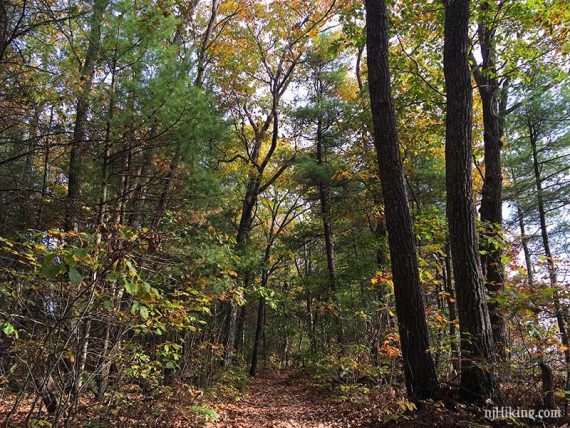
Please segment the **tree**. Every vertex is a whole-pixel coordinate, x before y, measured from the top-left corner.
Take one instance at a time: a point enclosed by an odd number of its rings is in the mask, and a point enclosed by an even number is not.
[[[220,52],[220,65],[233,64],[235,68],[229,77],[219,83],[225,88],[232,82],[241,89],[237,91],[230,85],[228,96],[234,101],[233,108],[236,113],[236,136],[241,142],[245,151],[234,156],[232,160],[246,161],[247,177],[236,232],[236,252],[244,257],[253,225],[254,211],[259,195],[276,181],[292,163],[294,154],[281,162],[277,169],[271,170],[271,163],[280,148],[281,116],[281,103],[309,42],[323,24],[335,6],[335,1],[324,0],[320,11],[305,6],[290,9],[284,2],[276,1],[251,9],[244,7],[240,10],[240,27],[230,33],[233,38],[221,38],[212,49]],[[228,362],[232,360],[234,352],[240,348],[245,311],[243,306],[239,312],[235,302],[228,302],[225,309],[224,341]],[[240,269],[238,283],[247,289],[249,280],[247,269]],[[290,30],[282,31],[283,10],[289,10],[288,18],[291,22]],[[236,80],[240,81],[250,77],[263,88],[237,84]],[[241,41],[239,50],[235,49],[235,37]],[[249,61],[242,61],[247,56]]]
[[[570,118],[570,113],[568,109],[569,89],[567,81],[551,83],[552,76],[547,76],[537,73],[531,83],[523,84],[520,92],[525,102],[509,117],[509,124],[514,138],[509,147],[507,161],[517,181],[513,180],[509,195],[516,208],[515,220],[519,223],[529,285],[537,282],[533,270],[535,263],[532,258],[529,244],[530,238],[526,236],[526,226],[533,226],[537,228],[535,241],[540,241],[537,246],[545,261],[545,269],[552,294],[553,312],[559,330],[566,366],[570,363],[570,342],[568,328],[569,319],[564,290],[559,283],[556,253],[561,252],[562,242],[557,243],[556,232],[567,228],[562,212],[568,205],[567,199],[570,189],[566,176],[569,141],[566,131]],[[548,92],[542,92],[544,86],[554,86]],[[570,378],[567,370],[567,383]]]
[[[374,134],[386,214],[386,222],[389,242],[399,330],[407,392],[410,396],[421,398],[435,397],[438,392],[438,383],[434,365],[429,349],[429,340],[417,263],[415,240],[406,194],[394,109],[390,87],[389,52],[386,2],[382,0],[366,0],[366,16],[369,89],[373,116]]]
[[[456,290],[460,325],[462,358],[460,391],[462,398],[468,401],[478,401],[490,398],[499,401],[499,393],[493,370],[495,350],[484,288],[478,246],[478,239],[475,223],[475,211],[473,197],[472,168],[472,91],[468,56],[470,4],[469,0],[455,0],[445,4],[444,62],[445,83],[447,92],[446,127],[446,171],[447,211],[449,236]]]
[[[480,21],[478,25],[478,40],[483,60],[481,66],[475,65],[473,72],[481,100],[483,113],[484,153],[485,174],[481,200],[480,218],[485,228],[485,232],[487,245],[482,245],[481,264],[486,288],[489,292],[488,309],[493,332],[493,337],[498,354],[504,357],[506,344],[506,328],[504,316],[496,303],[496,293],[504,289],[504,267],[501,258],[501,245],[496,243],[502,241],[502,185],[503,181],[501,157],[502,137],[503,133],[500,107],[501,91],[508,91],[508,83],[501,89],[497,69],[496,34],[498,30],[496,25],[492,22],[492,17],[498,13],[488,1],[481,6]]]
[[[93,10],[89,25],[90,25],[88,41],[88,47],[85,57],[81,63],[80,82],[80,91],[77,98],[75,124],[74,125],[69,162],[69,167],[68,190],[65,217],[65,228],[67,231],[78,230],[77,220],[80,202],[81,186],[81,175],[82,165],[85,149],[85,130],[89,105],[89,96],[91,92],[95,66],[99,53],[102,19],[109,0],[95,0],[93,4]]]

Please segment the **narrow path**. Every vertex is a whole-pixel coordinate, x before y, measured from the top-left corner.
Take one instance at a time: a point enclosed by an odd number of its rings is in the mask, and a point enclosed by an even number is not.
[[[291,370],[273,373],[266,373],[259,376],[254,379],[249,393],[240,401],[227,405],[222,414],[219,422],[207,425],[208,428],[244,427],[253,428],[263,427],[288,428],[295,428],[299,427],[308,428],[350,427],[361,426],[351,421],[351,411],[342,406],[319,395],[311,385],[304,379],[298,378]]]

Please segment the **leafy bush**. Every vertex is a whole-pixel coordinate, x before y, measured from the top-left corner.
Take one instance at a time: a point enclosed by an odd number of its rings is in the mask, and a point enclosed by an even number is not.
[[[241,368],[237,366],[229,366],[215,375],[213,385],[208,392],[213,399],[222,398],[234,400],[238,400],[242,395],[248,391],[250,383],[249,375]]]
[[[217,422],[220,416],[215,410],[203,404],[199,404],[197,405],[193,405],[188,408],[201,419],[205,422]]]

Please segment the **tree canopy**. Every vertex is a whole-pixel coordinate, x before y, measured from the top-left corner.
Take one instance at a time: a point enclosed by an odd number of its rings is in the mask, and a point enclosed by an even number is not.
[[[497,406],[551,411],[553,425],[567,422],[570,382],[569,231],[570,81],[567,4],[560,0],[460,0],[405,2],[338,0],[88,0],[7,0],[0,2],[0,416],[5,426],[202,426],[278,426],[279,421],[307,426],[415,426],[425,424],[488,424]],[[257,421],[243,410],[247,405],[278,407],[275,397],[264,397],[264,392],[300,399],[304,410]],[[331,399],[337,411],[324,410]]]

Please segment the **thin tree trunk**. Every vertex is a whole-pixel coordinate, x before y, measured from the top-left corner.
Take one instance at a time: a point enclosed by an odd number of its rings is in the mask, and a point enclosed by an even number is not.
[[[517,203],[517,211],[518,221],[521,237],[521,243],[525,260],[525,264],[527,272],[527,283],[531,288],[534,284],[534,276],[531,255],[528,243],[529,243],[529,238],[526,234],[525,224],[524,221],[524,216],[521,208]]]
[[[556,407],[554,397],[554,385],[552,369],[542,361],[540,363],[541,377],[543,392],[543,405],[545,409],[555,409]]]
[[[154,228],[158,227],[166,211],[168,205],[168,201],[179,164],[181,160],[182,154],[182,149],[178,146],[169,165],[169,170],[167,174],[164,178],[164,184],[155,213],[152,223],[152,227]]]
[[[330,291],[334,294],[336,290],[337,283],[335,261],[335,255],[333,235],[331,220],[331,216],[329,204],[329,190],[327,184],[321,179],[319,179],[318,187],[319,193],[319,198],[321,209],[321,216],[325,243],[325,247],[327,263],[327,267],[330,285]],[[322,127],[322,122],[319,118],[317,126],[316,159],[318,164],[323,164],[324,162]]]
[[[496,31],[484,22],[485,14],[481,12],[482,19],[478,27],[479,42],[483,61],[480,71],[478,67],[474,73],[482,103],[484,134],[484,152],[485,172],[480,211],[481,221],[486,229],[485,234],[493,241],[502,241],[502,198],[501,135],[501,125],[499,111],[499,101],[500,89],[497,76],[496,62],[495,35]],[[488,303],[489,315],[492,326],[495,345],[498,355],[504,357],[507,343],[506,324],[501,309],[495,300],[496,294],[504,289],[504,267],[501,259],[502,249],[492,244],[482,246],[481,262],[486,286],[491,298]],[[489,4],[485,2],[482,6],[483,11],[489,9]]]
[[[256,326],[252,356],[252,358],[249,372],[251,376],[256,376],[257,372],[259,354],[259,350],[261,346],[262,333],[264,324],[265,310],[265,299],[262,297],[260,297],[258,306],[258,310]]]
[[[45,142],[45,150],[43,158],[43,172],[41,192],[41,200],[38,209],[36,225],[36,228],[39,229],[42,227],[43,216],[44,204],[45,197],[47,193],[47,184],[49,172],[50,141],[49,137],[46,137]],[[53,125],[53,120],[54,106],[52,105],[50,109],[50,115],[49,120],[48,133],[50,133]]]
[[[480,401],[490,398],[499,401],[500,395],[492,366],[495,361],[493,336],[483,283],[477,233],[475,226],[475,210],[473,199],[471,134],[472,130],[472,93],[468,55],[470,47],[469,40],[469,21],[470,11],[469,0],[453,0],[445,3],[444,70],[447,96],[446,139],[446,168],[447,212],[451,250],[460,324],[462,357],[460,393],[461,398],[469,402]]]
[[[245,324],[247,312],[247,303],[245,303],[239,308],[236,327],[236,334],[234,340],[234,349],[237,355],[241,351],[244,340],[244,334]]]
[[[98,55],[101,35],[102,18],[105,10],[108,4],[109,0],[94,0],[94,10],[90,22],[89,44],[86,56],[82,66],[80,76],[81,88],[78,96],[76,110],[76,115],[71,145],[71,151],[69,160],[68,183],[68,190],[65,211],[65,231],[77,230],[78,226],[77,222],[79,213],[79,208],[81,188],[82,163],[84,156],[85,130],[89,106],[89,96],[91,92],[96,60]]]
[[[327,268],[329,279],[329,288],[331,299],[335,307],[335,319],[337,331],[337,340],[342,348],[344,345],[344,338],[341,314],[337,314],[336,310],[340,311],[336,295],[337,287],[337,278],[335,262],[335,252],[333,230],[331,219],[329,188],[327,184],[323,179],[319,179],[318,186],[321,211],[321,215],[325,244],[325,248],[327,263]],[[325,163],[325,156],[323,142],[322,120],[320,117],[317,122],[316,155],[316,162],[321,165]]]
[[[134,186],[135,192],[133,199],[132,210],[132,214],[130,220],[130,225],[136,228],[140,227],[144,222],[144,216],[143,212],[147,196],[147,183],[146,181],[149,168],[150,167],[154,151],[152,147],[143,147],[144,154],[143,154],[141,166],[138,171],[138,176],[136,182],[136,186]],[[151,140],[154,135],[154,130],[151,130]]]
[[[28,153],[26,157],[22,180],[24,189],[21,196],[20,209],[20,230],[24,231],[28,228],[31,217],[30,206],[28,205],[31,201],[30,195],[32,195],[31,191],[34,186],[34,158],[36,154],[36,148],[38,141],[38,130],[41,111],[41,106],[35,106],[29,129],[28,144],[26,149]]]
[[[452,279],[453,275],[451,257],[448,243],[446,246],[446,254],[443,273],[444,288],[446,292],[446,298],[449,314],[449,333],[451,344],[451,358],[454,371],[458,373],[460,369],[460,352],[456,329],[457,313],[455,292],[453,286]]]
[[[540,164],[538,157],[537,142],[536,134],[533,126],[529,119],[528,124],[532,154],[534,176],[537,193],[538,209],[541,234],[544,252],[546,259],[550,282],[550,286],[556,290],[558,290],[558,282],[556,270],[556,265],[551,251],[550,242],[546,221],[546,213],[545,209]],[[562,343],[564,346],[564,352],[566,364],[566,389],[570,380],[570,339],[568,335],[568,318],[567,311],[561,302],[557,291],[555,297],[555,307],[556,317]]]
[[[212,0],[210,12],[210,17],[200,45],[198,50],[197,59],[197,74],[195,80],[195,84],[198,88],[203,86],[205,72],[206,60],[206,55],[210,42],[215,25],[220,4],[220,0]]]
[[[435,367],[429,348],[429,338],[419,276],[414,233],[406,194],[404,176],[396,125],[396,118],[391,93],[388,51],[387,8],[385,0],[366,0],[366,19],[368,50],[368,72],[375,141],[385,206],[385,213],[389,242],[398,321],[403,360],[406,388],[411,397],[426,398],[438,396],[439,387]]]
[[[106,219],[106,208],[108,196],[109,172],[109,165],[111,154],[112,143],[111,140],[111,128],[114,114],[115,102],[115,89],[116,67],[116,49],[111,71],[111,78],[109,102],[105,129],[104,146],[103,163],[101,175],[102,179],[101,190],[97,222],[100,225],[104,223]]]
[[[257,169],[252,167],[250,172],[242,205],[242,209],[236,237],[236,252],[241,255],[245,252],[251,230],[255,208],[261,183],[262,175]],[[225,304],[224,311],[226,315],[226,321],[224,331],[225,360],[226,364],[231,364],[236,350],[236,339],[238,319],[238,308],[236,302],[230,301]],[[259,136],[254,144],[252,159],[257,162],[261,145],[261,139]],[[247,281],[248,272],[239,272],[238,276],[245,284]]]
[[[0,64],[3,64],[9,39],[9,22],[8,14],[6,9],[7,3],[8,2],[4,1],[0,2]]]

